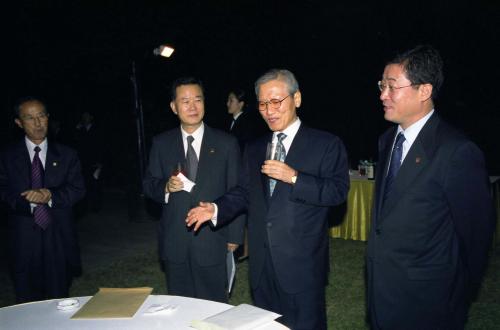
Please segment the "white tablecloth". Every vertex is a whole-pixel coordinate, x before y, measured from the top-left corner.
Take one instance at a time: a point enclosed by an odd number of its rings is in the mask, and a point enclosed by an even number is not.
[[[69,319],[78,309],[67,311],[59,311],[56,306],[59,300],[52,300],[23,304],[0,308],[0,329],[51,329],[121,329],[160,329],[165,330],[174,329],[184,330],[188,329],[193,330],[189,325],[192,320],[200,320],[233,307],[231,305],[205,300],[177,296],[157,295],[150,295],[132,319],[79,319],[75,320]],[[152,314],[144,314],[145,310],[153,304],[166,304],[178,306],[177,310],[170,312],[160,312]],[[277,322],[273,322],[257,329],[261,330],[284,330],[289,329]],[[81,308],[91,297],[77,297]]]

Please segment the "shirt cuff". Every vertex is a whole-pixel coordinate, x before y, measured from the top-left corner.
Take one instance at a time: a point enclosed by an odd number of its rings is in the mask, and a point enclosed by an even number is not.
[[[218,207],[215,203],[211,203],[214,207],[214,214],[212,218],[209,220],[212,222],[213,226],[216,226],[217,224],[218,208]]]
[[[168,205],[169,197],[170,193],[165,193],[165,201],[164,199],[166,205],[167,203]]]

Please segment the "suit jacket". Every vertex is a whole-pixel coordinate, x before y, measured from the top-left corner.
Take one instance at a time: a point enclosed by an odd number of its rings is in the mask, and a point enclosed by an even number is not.
[[[221,229],[214,229],[207,225],[203,227],[196,233],[187,227],[185,223],[187,212],[201,201],[213,200],[221,196],[230,188],[236,184],[241,162],[241,157],[236,139],[228,134],[211,128],[205,125],[204,133],[200,153],[196,180],[196,184],[191,192],[182,191],[171,193],[167,204],[165,204],[165,187],[177,163],[185,161],[185,154],[183,146],[181,129],[177,128],[163,133],[154,138],[150,154],[149,163],[143,186],[146,195],[162,205],[162,212],[159,229],[160,256],[164,260],[176,263],[186,262],[190,254],[200,266],[209,266],[225,262],[227,247],[227,243],[236,243],[241,244],[243,240],[243,219],[239,219],[234,223]]]
[[[264,122],[261,118],[258,118],[259,115],[254,113],[247,110],[240,115],[234,123],[234,124],[231,130],[230,127],[232,120],[228,123],[227,128],[228,131],[237,138],[241,150],[243,151],[246,144],[250,141],[267,133],[268,130]]]
[[[466,316],[466,298],[470,282],[479,282],[483,273],[494,225],[493,208],[489,191],[489,183],[481,151],[469,140],[445,123],[435,113],[423,127],[407,154],[395,179],[386,200],[383,204],[384,184],[396,128],[389,129],[379,140],[379,159],[380,169],[376,176],[376,194],[372,217],[372,226],[367,249],[368,297],[368,306],[371,312],[372,322],[384,329],[438,329],[459,328]]]
[[[246,209],[248,213],[248,229],[250,278],[252,287],[257,288],[262,273],[264,269],[267,247],[271,255],[275,272],[283,290],[291,294],[325,286],[328,274],[328,216],[329,207],[345,201],[349,187],[347,156],[341,140],[334,135],[301,125],[286,156],[285,163],[299,172],[297,181],[293,186],[278,180],[271,198],[269,191],[269,177],[261,173],[261,167],[265,159],[267,143],[272,139],[271,133],[248,144],[244,152],[243,169],[238,186],[216,201],[219,210],[218,217],[218,225],[230,221],[233,216]]]
[[[80,254],[73,221],[72,206],[84,196],[85,190],[80,164],[75,151],[63,145],[49,141],[46,158],[44,176],[44,185],[52,192],[52,206],[50,207],[51,223],[44,232],[44,257],[48,267],[69,267],[73,274],[81,273]],[[6,203],[8,210],[8,222],[10,257],[14,272],[22,271],[30,261],[33,249],[38,248],[33,245],[35,232],[33,231],[34,221],[29,202],[19,193],[31,189],[31,162],[24,138],[1,152],[0,159],[0,195],[2,202]]]

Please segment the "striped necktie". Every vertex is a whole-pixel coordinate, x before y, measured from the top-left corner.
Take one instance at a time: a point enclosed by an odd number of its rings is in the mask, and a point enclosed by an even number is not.
[[[32,163],[31,169],[32,189],[39,189],[44,187],[44,169],[41,161],[39,157],[40,147],[36,146],[34,149],[35,153]],[[35,223],[43,229],[47,228],[51,221],[51,219],[48,205],[44,204],[36,206],[33,210],[34,219]]]
[[[279,133],[277,137],[278,137],[278,140],[275,152],[273,159],[278,160],[282,162],[285,160],[286,156],[286,151],[284,146],[282,142],[286,137],[287,135],[283,133]],[[277,182],[276,180],[271,178],[269,181],[270,195],[272,196],[275,186]]]

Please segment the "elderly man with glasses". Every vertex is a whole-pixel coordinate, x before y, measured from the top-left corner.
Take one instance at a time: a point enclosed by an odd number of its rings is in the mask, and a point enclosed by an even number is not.
[[[292,329],[304,329],[317,330],[326,329],[325,290],[328,273],[328,208],[346,201],[349,184],[347,157],[342,141],[332,134],[307,127],[297,116],[297,108],[301,106],[302,97],[297,81],[289,70],[271,70],[259,78],[255,84],[259,111],[272,132],[267,135],[248,144],[244,153],[243,169],[238,185],[213,203],[203,203],[188,213],[187,224],[197,230],[207,220],[211,226],[219,227],[230,221],[241,212],[248,210],[249,259],[250,279],[254,301],[257,306],[282,314],[280,321]],[[271,140],[281,146],[277,160],[266,160],[266,147]]]

